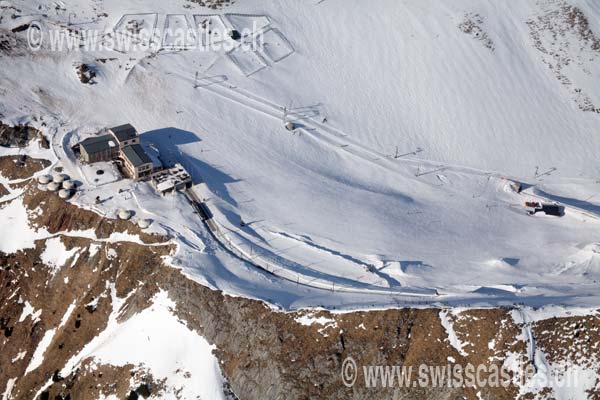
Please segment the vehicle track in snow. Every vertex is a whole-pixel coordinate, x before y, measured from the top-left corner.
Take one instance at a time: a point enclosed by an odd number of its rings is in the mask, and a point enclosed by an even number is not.
[[[257,112],[262,113],[272,118],[283,122],[286,117],[290,121],[295,122],[299,125],[298,130],[337,148],[375,164],[396,172],[411,175],[415,174],[397,167],[399,163],[430,167],[434,169],[443,168],[452,172],[467,173],[472,175],[485,176],[492,174],[499,177],[506,176],[499,173],[494,173],[467,167],[455,166],[417,158],[410,159],[404,158],[395,158],[391,155],[384,154],[352,139],[346,132],[318,121],[312,117],[293,110],[287,110],[283,107],[238,87],[224,84],[217,81],[210,81],[206,84],[195,85],[197,89],[202,89]]]

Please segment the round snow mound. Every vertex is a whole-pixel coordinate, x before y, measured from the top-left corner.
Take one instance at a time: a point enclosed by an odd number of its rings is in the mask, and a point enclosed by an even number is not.
[[[61,189],[61,184],[56,182],[50,182],[47,186],[48,191],[52,192],[56,192]]]
[[[46,185],[52,181],[52,176],[48,175],[40,175],[38,178],[38,183]]]
[[[75,189],[75,182],[70,180],[63,182],[63,185],[62,185],[64,189]]]
[[[59,197],[63,199],[68,199],[73,195],[72,190],[68,189],[63,189],[59,191]]]
[[[125,220],[129,220],[130,219],[132,215],[130,211],[124,210],[120,210],[119,209],[118,214],[119,219]]]
[[[57,174],[53,176],[53,181],[57,183],[62,183],[70,179],[70,178],[68,175],[64,174]]]
[[[140,219],[138,222],[138,226],[143,229],[144,229],[148,228],[151,224],[152,221],[148,219]]]

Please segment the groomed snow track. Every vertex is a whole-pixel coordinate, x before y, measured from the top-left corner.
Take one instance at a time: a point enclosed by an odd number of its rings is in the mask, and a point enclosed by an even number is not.
[[[299,122],[301,126],[297,130],[312,136],[328,145],[347,152],[366,161],[374,163],[396,172],[402,172],[398,168],[399,163],[408,163],[430,168],[434,171],[440,168],[440,164],[419,158],[405,159],[394,159],[390,156],[381,153],[349,138],[347,133],[318,121],[311,117],[291,110],[287,110],[268,100],[260,97],[234,86],[229,86],[219,81],[214,81],[210,78],[204,78],[209,83],[196,85],[196,88],[200,88],[235,103],[278,120],[286,119]],[[441,169],[459,173],[464,173],[476,176],[491,176],[497,178],[504,178],[517,181],[521,180],[501,173],[487,171],[456,165],[443,165]],[[590,211],[568,204],[558,203],[567,210],[584,217],[600,219],[600,215]],[[545,202],[556,203],[553,200],[538,193],[528,190],[521,194],[534,197]]]

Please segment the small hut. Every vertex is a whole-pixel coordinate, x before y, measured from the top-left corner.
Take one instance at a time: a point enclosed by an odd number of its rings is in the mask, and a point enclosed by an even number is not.
[[[64,189],[67,189],[72,190],[76,189],[76,185],[74,181],[70,180],[64,181],[62,185]]]
[[[59,183],[53,181],[47,184],[47,190],[51,192],[58,192],[61,188],[62,185]]]
[[[140,219],[138,222],[138,226],[142,229],[146,229],[149,228],[152,222],[150,219]]]
[[[46,185],[52,181],[52,176],[50,175],[40,175],[38,178],[38,183],[45,185]]]
[[[64,200],[71,198],[73,194],[73,191],[70,189],[61,189],[58,193],[58,194],[61,199],[66,199]]]
[[[61,184],[66,181],[71,179],[70,178],[68,175],[64,174],[60,173],[62,174],[57,174],[53,176],[53,182],[59,183]]]
[[[133,214],[129,211],[121,209],[119,209],[117,213],[118,218],[122,220],[127,220],[131,219],[132,215]]]

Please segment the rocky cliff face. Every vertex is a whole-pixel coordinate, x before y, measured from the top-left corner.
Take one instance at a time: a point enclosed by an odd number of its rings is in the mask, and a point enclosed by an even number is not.
[[[0,208],[11,207],[12,202],[20,202],[26,211],[30,225],[48,232],[30,248],[11,254],[0,253],[0,389],[6,399],[188,398],[181,391],[185,383],[202,378],[185,371],[175,371],[184,383],[177,388],[159,376],[145,363],[134,362],[117,365],[86,355],[85,349],[112,324],[131,320],[151,306],[159,293],[167,293],[175,320],[212,344],[225,381],[221,390],[225,398],[254,399],[306,399],[310,398],[353,399],[456,399],[566,398],[557,386],[536,384],[530,377],[519,382],[522,367],[531,366],[535,373],[563,373],[576,370],[581,381],[572,391],[582,398],[600,398],[598,350],[600,321],[596,314],[530,318],[533,311],[516,309],[485,309],[441,310],[437,308],[338,313],[316,310],[283,312],[258,301],[227,296],[192,281],[163,260],[175,249],[168,238],[143,233],[132,223],[105,219],[90,211],[79,209],[51,194],[38,191],[34,182],[28,182],[18,198],[0,203]],[[442,384],[400,388],[397,381],[389,387],[379,384],[369,388],[362,366],[375,365],[413,367],[416,374],[421,365],[442,367],[467,364],[504,367],[510,371],[511,384],[505,387],[473,387]],[[343,364],[351,356],[358,368],[357,381],[348,388],[342,379]],[[141,344],[150,357],[164,354],[169,345],[165,342]],[[143,328],[151,332],[163,329],[161,320]],[[114,232],[127,232],[123,239],[108,240]],[[51,254],[54,248],[61,248],[61,254]]]
[[[41,132],[34,128],[29,126],[12,126],[6,125],[0,122],[0,146],[7,147],[24,147],[30,142],[35,139],[41,139],[43,147],[48,148],[49,144],[41,133]]]

